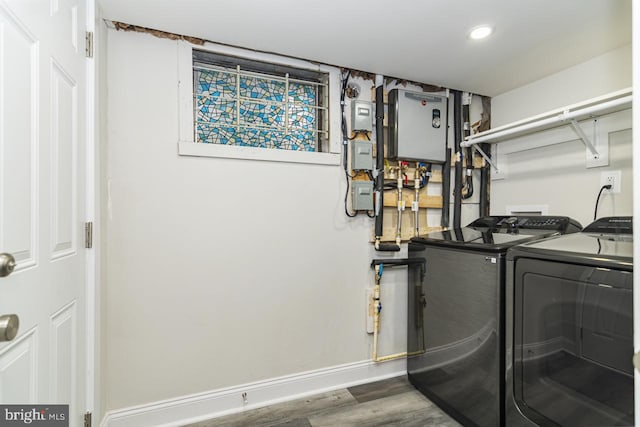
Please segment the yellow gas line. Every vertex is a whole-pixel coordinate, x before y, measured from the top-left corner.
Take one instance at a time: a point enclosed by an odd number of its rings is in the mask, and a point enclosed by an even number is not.
[[[426,353],[424,352],[426,351],[416,351],[412,352],[405,352],[384,356],[380,356],[373,359],[374,362],[381,362],[398,359],[410,356],[413,356]]]
[[[374,303],[374,324],[373,347],[373,352],[372,357],[375,362],[377,358],[378,334],[380,323],[380,283],[381,276],[380,273],[380,266],[375,266],[375,284],[373,297]]]
[[[404,358],[407,356],[407,352],[402,352],[404,353],[399,353],[386,356],[382,356],[375,359],[374,358],[374,362],[381,362]]]
[[[375,362],[382,362],[425,353],[425,351],[407,352],[398,353],[384,356],[378,356],[378,334],[380,326],[380,281],[381,277],[379,273],[379,266],[375,266],[375,284],[373,297],[374,303],[374,322],[373,341],[372,360]]]

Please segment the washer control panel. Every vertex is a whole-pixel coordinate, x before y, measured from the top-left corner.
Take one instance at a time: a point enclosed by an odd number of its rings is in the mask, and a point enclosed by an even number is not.
[[[582,228],[581,224],[571,218],[563,216],[494,216],[482,217],[471,223],[468,227],[492,229],[496,231],[505,230],[507,231],[516,229],[525,230],[533,230],[558,231],[563,233],[580,231]]]

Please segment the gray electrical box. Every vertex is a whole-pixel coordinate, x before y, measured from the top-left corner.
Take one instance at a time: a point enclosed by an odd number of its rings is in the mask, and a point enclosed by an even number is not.
[[[389,91],[388,102],[389,135],[388,152],[388,157],[393,160],[410,160],[437,163],[444,163],[446,159],[447,105],[448,100],[446,96],[396,89]]]
[[[351,101],[351,127],[353,131],[372,131],[373,116],[372,111],[372,103],[370,102],[355,100]]]
[[[352,184],[353,200],[352,204],[353,210],[373,210],[373,181],[353,181]]]
[[[366,141],[351,141],[351,166],[352,170],[373,170],[373,143]]]

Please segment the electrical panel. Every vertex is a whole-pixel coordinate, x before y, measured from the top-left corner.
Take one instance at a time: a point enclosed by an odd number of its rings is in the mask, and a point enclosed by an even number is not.
[[[366,141],[351,141],[351,170],[373,170],[373,143]]]
[[[372,131],[373,125],[372,103],[370,102],[355,100],[351,101],[351,127],[353,131]]]
[[[388,94],[389,103],[388,113],[389,125],[389,133],[388,156],[391,160],[404,160],[421,161],[433,163],[444,163],[446,159],[446,138],[448,121],[447,116],[447,96],[397,89],[392,89]]]
[[[353,181],[351,185],[353,194],[352,209],[358,211],[373,210],[373,181]]]

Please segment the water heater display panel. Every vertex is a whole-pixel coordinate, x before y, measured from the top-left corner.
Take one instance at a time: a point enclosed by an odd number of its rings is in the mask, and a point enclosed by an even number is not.
[[[389,143],[388,150],[389,158],[393,160],[410,160],[437,163],[444,163],[446,159],[447,105],[448,100],[446,96],[437,95],[421,92],[394,89],[389,92]]]

